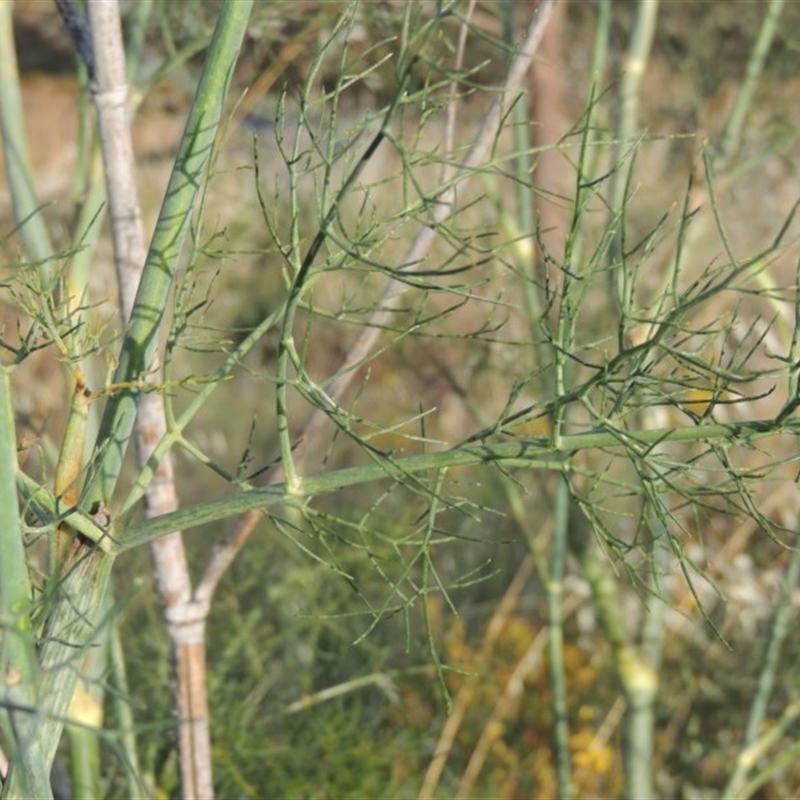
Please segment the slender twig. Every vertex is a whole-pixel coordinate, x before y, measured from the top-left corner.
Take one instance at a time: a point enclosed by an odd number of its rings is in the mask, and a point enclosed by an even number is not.
[[[723,793],[724,797],[739,797],[743,786],[756,763],[755,755],[761,750],[759,739],[778,672],[779,661],[783,645],[790,628],[790,624],[793,612],[792,603],[793,594],[800,580],[800,548],[792,548],[789,563],[784,576],[767,647],[765,651],[762,666],[759,672],[757,689],[753,696],[746,728],[733,772]]]
[[[302,697],[283,708],[280,713],[287,716],[302,712],[319,704],[369,686],[375,686],[379,688],[389,697],[394,699],[397,693],[395,686],[390,673],[378,672],[349,680],[308,695]],[[404,670],[405,674],[410,670]]]
[[[736,101],[724,129],[715,156],[723,161],[730,158],[738,148],[745,119],[752,105],[755,88],[762,74],[766,58],[769,53],[775,36],[785,0],[770,0],[757,40],[750,53],[744,80],[738,92]]]
[[[638,126],[639,88],[646,69],[654,36],[658,9],[658,0],[640,0],[636,6],[636,12],[630,44],[623,61],[620,85],[618,118],[616,127],[618,146],[612,156],[615,167],[610,192],[608,229],[611,233],[608,254],[608,263],[612,268],[609,274],[615,284],[614,297],[623,313],[628,312],[631,304],[630,285],[623,261],[625,210],[624,206],[631,167],[627,170],[623,169],[624,162],[632,163],[631,155],[638,145]]]
[[[455,79],[450,85],[450,94],[453,99],[447,106],[446,115],[444,145],[444,152],[449,153],[454,152],[455,142],[456,126],[458,118],[459,105],[456,99],[458,95],[459,87],[458,83]],[[468,5],[460,28],[453,68],[454,73],[458,74],[462,69],[465,51],[467,43],[470,24],[474,13],[477,0],[470,0]],[[447,160],[442,162],[441,185],[447,185],[455,175],[456,167]]]

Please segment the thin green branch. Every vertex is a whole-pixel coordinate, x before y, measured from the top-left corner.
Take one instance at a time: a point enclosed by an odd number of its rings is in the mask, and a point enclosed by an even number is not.
[[[559,447],[555,448],[549,438],[522,439],[516,442],[463,446],[444,451],[400,458],[382,457],[379,463],[347,468],[302,478],[296,488],[296,498],[313,497],[351,486],[366,484],[386,478],[406,480],[408,476],[427,470],[498,462],[510,467],[564,471],[567,467],[565,458],[581,450],[619,447],[622,443],[619,431],[609,429],[562,436]],[[128,550],[178,529],[187,530],[196,526],[286,501],[287,497],[283,484],[277,484],[266,488],[250,491],[193,506],[159,518],[125,526],[121,532],[112,525],[112,535],[117,536],[120,550]],[[661,444],[684,442],[729,441],[741,444],[765,437],[800,432],[800,421],[788,420],[779,428],[771,418],[740,423],[716,424],[657,429],[624,433],[625,445],[653,446]]]
[[[784,641],[789,632],[793,614],[792,597],[800,579],[800,548],[794,547],[791,552],[788,568],[785,573],[764,659],[758,678],[758,685],[752,700],[751,708],[740,751],[735,763],[735,768],[723,793],[724,797],[739,797],[742,789],[750,773],[757,764],[757,756],[761,754],[764,748],[759,739],[778,672],[779,661]],[[771,741],[769,731],[764,736],[765,740]]]
[[[744,81],[739,90],[735,104],[724,130],[715,157],[725,161],[737,151],[746,115],[751,107],[756,86],[761,76],[767,56],[772,45],[785,0],[770,0],[758,37],[749,57]]]

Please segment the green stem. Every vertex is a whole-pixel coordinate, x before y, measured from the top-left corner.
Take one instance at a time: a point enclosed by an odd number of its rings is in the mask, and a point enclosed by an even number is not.
[[[611,181],[608,229],[610,233],[609,257],[610,275],[618,287],[614,294],[623,313],[631,313],[630,286],[623,261],[625,206],[633,154],[638,143],[638,132],[639,87],[645,71],[654,35],[658,10],[658,0],[638,0],[635,21],[629,48],[625,57],[620,85],[619,108],[616,138],[618,143],[612,156],[612,163],[616,166]],[[628,170],[623,170],[623,165],[627,160],[631,166]]]
[[[597,22],[592,53],[592,64],[591,68],[592,82],[590,93],[590,98],[594,97],[599,84],[601,84],[606,67],[611,29],[611,19],[612,3],[607,0],[597,0],[595,4],[597,12]]]
[[[37,703],[38,670],[30,617],[31,593],[16,488],[17,450],[9,371],[6,367],[0,367],[0,550],[3,554],[0,558],[0,729],[5,750],[10,762],[11,776],[18,775],[18,784],[22,793],[32,797],[44,792],[49,793],[49,771],[36,744],[34,729],[37,716],[35,710]],[[26,730],[31,738],[21,735]]]
[[[777,673],[778,665],[783,644],[789,631],[792,618],[792,596],[800,578],[800,549],[792,548],[788,569],[784,578],[780,597],[770,634],[770,638],[759,675],[758,684],[752,703],[740,753],[736,761],[735,769],[723,794],[726,797],[738,797],[749,773],[756,764],[753,752],[757,750],[758,739],[767,711]]]
[[[82,662],[96,632],[95,628],[114,558],[97,549],[83,545],[76,555],[54,598],[39,650],[40,673],[39,692],[36,706],[20,719],[15,731],[18,742],[29,744],[19,769],[14,769],[3,789],[3,800],[36,797],[52,797],[49,782],[50,771],[79,675]]]
[[[567,800],[572,796],[571,764],[569,742],[568,705],[563,648],[563,610],[562,606],[564,569],[566,560],[569,519],[569,487],[566,481],[559,480],[556,487],[554,518],[553,549],[547,586],[550,671],[550,677],[553,694],[553,709],[555,720],[555,739],[557,767],[558,797]]]
[[[647,511],[649,522],[649,551],[651,562],[648,578],[648,600],[646,606],[646,615],[643,624],[642,639],[644,652],[652,667],[657,671],[660,665],[665,631],[665,620],[667,605],[662,578],[669,568],[669,534],[664,523],[656,516],[651,507]]]
[[[109,645],[111,669],[116,690],[113,695],[114,710],[122,748],[125,754],[126,767],[127,796],[133,800],[142,800],[146,797],[140,777],[142,773],[139,764],[136,744],[135,723],[130,701],[131,694],[128,685],[125,655],[120,634],[120,627],[117,620],[111,621],[110,641]]]
[[[49,269],[46,263],[52,256],[53,250],[48,229],[44,221],[31,179],[31,171],[26,141],[19,77],[13,33],[12,18],[13,3],[8,0],[0,0],[0,126],[6,175],[15,216],[28,257],[41,266],[47,275]]]
[[[655,722],[654,703],[658,688],[658,673],[634,646],[627,646],[616,655],[618,673],[627,704],[624,726],[624,741],[623,752],[625,797],[634,800],[648,800],[655,797],[653,783],[653,763]]]
[[[722,135],[716,156],[721,159],[727,159],[735,153],[738,147],[745,118],[751,106],[756,85],[762,73],[765,61],[771,47],[785,0],[770,0],[769,5],[756,42],[748,60],[745,78],[739,90],[735,104]]]
[[[144,47],[148,21],[153,7],[153,0],[137,0],[129,19],[129,28],[126,46],[126,70],[129,83],[136,84]]]
[[[252,0],[223,4],[157,223],[129,324],[126,330],[114,382],[123,385],[135,383],[147,375],[152,366],[158,334],[170,294],[195,199],[212,151],[226,95],[252,6]],[[97,447],[99,457],[89,476],[84,503],[87,508],[99,502],[109,505],[131,435],[136,414],[136,390],[126,387],[109,399],[101,424]]]
[[[800,428],[800,422],[785,422],[781,428],[772,419],[728,424],[714,424],[649,430],[623,434],[618,431],[602,431],[562,436],[559,448],[555,448],[549,439],[539,438],[476,446],[459,446],[442,452],[422,454],[401,459],[388,458],[377,463],[343,469],[302,478],[295,496],[307,498],[336,491],[343,488],[388,479],[403,481],[409,476],[425,470],[499,462],[509,467],[564,471],[566,458],[579,450],[620,447],[624,445],[652,445],[673,442],[736,441],[741,444],[767,436],[795,432]],[[277,484],[202,503],[153,519],[131,524],[117,520],[111,530],[120,552],[147,543],[174,530],[186,530],[287,500],[283,484]],[[75,519],[73,526],[81,520]]]
[[[576,520],[571,527],[571,550],[580,563],[583,572],[590,585],[598,614],[613,652],[616,669],[627,707],[624,728],[623,762],[624,774],[624,797],[636,800],[647,800],[654,797],[652,781],[652,764],[654,720],[654,701],[658,686],[658,677],[656,672],[631,641],[617,587],[616,581],[607,564],[599,555],[586,521]]]
[[[69,743],[70,774],[72,785],[73,796],[80,798],[102,797],[101,777],[102,773],[100,750],[99,731],[79,725],[69,724],[66,732]],[[87,694],[79,682],[73,701],[73,709],[76,703],[97,702],[96,698],[88,699]]]

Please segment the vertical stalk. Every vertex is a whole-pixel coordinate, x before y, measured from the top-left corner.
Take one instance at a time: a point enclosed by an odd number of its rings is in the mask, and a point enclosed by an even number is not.
[[[658,676],[650,663],[635,646],[627,629],[615,579],[602,559],[592,541],[592,534],[585,521],[576,518],[570,532],[571,551],[579,560],[583,573],[591,587],[599,617],[613,652],[616,670],[627,706],[624,734],[624,796],[633,800],[647,800],[655,796],[652,780],[653,720],[653,702],[658,688]]]
[[[534,97],[533,110],[536,116],[531,120],[529,107],[523,96],[515,105],[513,122],[516,155],[514,163],[517,179],[517,225],[522,236],[520,244],[527,245],[520,254],[520,263],[529,265],[526,275],[523,268],[523,290],[532,338],[537,344],[538,367],[541,373],[541,391],[544,396],[555,399],[563,389],[563,359],[557,349],[551,346],[542,331],[548,326],[538,288],[544,273],[543,259],[548,253],[542,251],[537,265],[536,236],[559,259],[565,252],[564,222],[559,211],[545,193],[559,194],[562,160],[555,144],[563,133],[559,128],[559,117],[563,109],[563,65],[560,58],[564,22],[565,4],[556,4],[549,27],[542,42],[542,62],[532,65],[530,83]],[[566,800],[572,796],[568,709],[563,646],[563,586],[569,519],[569,488],[565,480],[557,480],[554,500],[554,521],[552,549],[549,566],[541,577],[546,588],[548,601],[548,643],[558,795]],[[515,3],[504,2],[504,38],[510,47],[513,43]],[[530,143],[543,148],[538,154],[533,180],[539,193],[536,203],[531,185]],[[556,442],[562,420],[559,416],[550,421]],[[559,316],[559,335],[563,333],[561,327],[564,317]]]
[[[126,68],[118,6],[116,0],[97,0],[86,5],[92,36],[94,59],[94,74],[91,84],[91,96],[97,110],[98,127],[105,171],[110,229],[114,251],[114,259],[123,320],[130,320],[146,254],[141,212],[135,187],[135,166],[132,141],[128,117],[129,93],[126,78]]]
[[[757,688],[752,701],[746,729],[732,775],[723,793],[724,797],[739,797],[750,772],[755,765],[751,752],[757,742],[767,711],[777,673],[782,646],[789,631],[793,612],[792,607],[792,596],[800,580],[800,549],[795,547],[791,551],[789,563],[782,585],[779,599],[763,663],[759,675]]]
[[[127,794],[130,800],[142,800],[147,796],[143,792],[141,775],[134,731],[134,719],[128,699],[130,695],[128,685],[124,654],[118,626],[114,625],[110,633],[110,665],[116,691],[113,697],[115,714],[120,734],[120,741],[129,768],[126,772]]]
[[[11,397],[10,370],[0,365],[0,550],[3,554],[0,558],[0,731],[9,762],[9,779],[16,774],[21,793],[31,797],[49,793],[49,767],[37,745],[36,707],[39,675],[30,616],[31,592],[16,489],[17,451],[14,417]],[[29,731],[29,736],[20,735],[22,731]]]
[[[13,0],[0,0],[0,132],[2,136],[5,170],[15,217],[20,227],[20,232],[28,257],[42,267],[46,275],[49,270],[46,262],[52,256],[53,250],[48,229],[44,221],[31,179],[31,172],[27,147],[18,70],[12,25]]]
[[[596,32],[593,46],[592,61],[592,84],[590,96],[594,96],[598,85],[602,80],[606,67],[611,27],[611,17],[612,3],[607,0],[596,0],[595,4],[598,16]]]
[[[629,46],[623,60],[616,131],[617,144],[612,155],[615,169],[611,182],[608,225],[609,233],[608,257],[611,294],[623,319],[633,313],[632,281],[627,273],[623,250],[628,182],[633,166],[632,156],[639,133],[639,93],[653,41],[658,11],[658,0],[638,0]],[[621,620],[613,643],[617,669],[627,705],[623,726],[623,758],[626,798],[653,798],[652,767],[654,740],[654,705],[658,684],[657,661],[649,658],[629,641],[630,636]],[[644,629],[645,645],[651,656],[659,656],[663,634],[663,599],[659,594],[658,576],[664,559],[663,536],[659,537],[653,514],[648,508],[648,517],[651,521],[651,567],[649,613]],[[618,614],[619,610],[608,605],[605,615]],[[656,424],[645,412],[643,422],[649,425]],[[647,473],[647,463],[640,467]]]
[[[758,37],[748,60],[745,79],[740,89],[733,109],[723,132],[717,152],[717,156],[722,159],[728,158],[737,150],[745,118],[751,106],[755,87],[762,73],[765,61],[771,47],[785,0],[770,0]]]
[[[631,646],[617,652],[617,667],[627,705],[623,732],[624,740],[623,750],[625,797],[634,800],[647,800],[654,797],[652,759],[653,761],[655,724],[654,703],[658,686],[657,673],[642,654]]]
[[[114,489],[134,423],[139,384],[152,368],[161,322],[166,311],[179,257],[189,226],[191,210],[213,147],[226,93],[253,0],[240,0],[221,5],[220,16],[209,50],[147,256],[129,322],[123,339],[118,367],[114,379],[116,384],[124,387],[110,398],[104,414],[98,439],[99,459],[92,467],[83,501],[89,507],[99,502],[108,504]]]
[[[553,694],[553,709],[555,724],[555,742],[556,748],[558,797],[567,800],[572,796],[568,709],[563,648],[563,583],[567,549],[567,533],[569,522],[569,488],[565,479],[559,478],[556,485],[554,515],[553,550],[550,562],[549,579],[547,584],[550,676]]]
[[[24,743],[29,750],[18,767],[12,770],[9,780],[3,788],[3,799],[39,797],[46,798],[52,797],[49,781],[50,772],[87,648],[92,646],[100,611],[115,556],[85,542],[76,549],[54,596],[42,637],[38,655],[40,676],[36,706],[20,720],[14,731],[16,741]]]
[[[82,798],[102,797],[102,789],[100,779],[102,774],[98,733],[103,723],[102,698],[82,681],[79,681],[70,706],[70,722],[66,730],[69,741],[70,753],[70,773],[73,796]]]
[[[622,66],[619,121],[617,132],[622,143],[630,143],[637,134],[638,126],[639,92],[640,84],[645,72],[653,41],[658,13],[658,0],[638,0],[636,10],[634,26],[629,47]]]
[[[643,652],[656,672],[660,665],[664,639],[666,607],[665,589],[661,578],[668,571],[670,555],[668,540],[669,533],[664,524],[657,516],[652,509],[648,509],[649,551],[651,562],[648,578],[648,598],[642,632]]]
[[[616,138],[617,144],[612,155],[615,168],[611,185],[608,226],[612,233],[609,248],[610,275],[618,284],[614,293],[623,311],[628,309],[624,288],[626,284],[622,259],[624,206],[627,181],[623,165],[635,144],[638,130],[639,87],[646,68],[653,40],[658,10],[658,0],[637,0],[635,19],[630,44],[622,65]]]
[[[149,253],[145,256],[141,216],[135,187],[133,151],[128,120],[128,91],[118,3],[114,0],[96,0],[88,5],[95,57],[94,101],[97,105],[122,314],[128,324],[117,376],[124,383],[140,381],[155,387],[162,379],[155,343],[171,289],[197,189],[212,150],[226,92],[250,12],[251,1],[223,4]],[[170,642],[175,681],[173,704],[177,719],[181,793],[184,798],[213,798],[213,785],[205,665],[205,627],[210,603],[195,601],[181,532],[175,531],[153,543],[151,549]],[[104,464],[93,474],[88,497],[109,502],[136,415],[135,437],[138,468],[147,467],[156,445],[167,435],[167,414],[163,395],[157,391],[140,393],[127,389],[119,393],[120,402],[110,401],[101,427],[99,445],[106,446]],[[145,493],[145,514],[149,518],[172,512],[178,508],[171,457],[167,454],[158,464]]]

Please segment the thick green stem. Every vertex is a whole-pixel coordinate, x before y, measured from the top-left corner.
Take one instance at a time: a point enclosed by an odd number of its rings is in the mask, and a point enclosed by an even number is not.
[[[31,179],[31,172],[27,147],[19,78],[12,26],[13,0],[0,0],[0,126],[6,175],[16,220],[20,226],[20,232],[28,257],[48,271],[47,261],[52,257],[53,250],[48,229],[44,221]]]
[[[572,796],[569,736],[568,704],[563,647],[563,590],[564,570],[567,552],[569,517],[569,487],[565,480],[559,480],[556,488],[554,518],[553,549],[550,565],[549,580],[547,584],[550,675],[553,697],[553,709],[555,721],[555,738],[557,766],[558,796],[566,800]]]
[[[579,561],[585,576],[591,587],[598,614],[613,652],[616,669],[627,707],[624,728],[624,796],[633,800],[646,800],[653,797],[652,770],[654,719],[654,702],[658,687],[658,675],[649,662],[632,642],[627,626],[615,578],[599,553],[586,522],[575,520],[571,527],[571,550]]]
[[[658,688],[658,676],[656,671],[638,649],[632,646],[627,646],[616,654],[618,672],[627,704],[624,727],[623,753],[625,797],[634,800],[647,800],[655,797],[653,782],[653,763],[655,723],[654,704]]]
[[[0,692],[0,730],[10,764],[11,776],[16,776],[20,792],[32,797],[49,790],[49,770],[36,743],[35,734],[38,678],[39,674],[30,619],[31,589],[29,584],[27,561],[23,541],[16,485],[17,451],[9,369],[0,366],[0,553]],[[8,787],[4,787],[3,797],[7,796]],[[28,736],[18,734],[27,732]]]
[[[549,439],[540,438],[476,446],[462,446],[436,453],[427,453],[400,459],[388,458],[380,463],[342,469],[301,478],[296,497],[312,497],[348,487],[386,479],[402,480],[406,477],[426,470],[498,462],[510,467],[564,471],[566,458],[579,450],[620,447],[626,442],[641,445],[674,442],[700,442],[718,440],[747,442],[766,436],[797,431],[800,423],[786,423],[779,429],[774,420],[760,420],[747,423],[717,424],[639,431],[634,434],[606,431],[562,436],[559,447],[555,448]],[[124,526],[122,530],[112,530],[120,551],[130,549],[176,530],[188,530],[194,527],[286,501],[287,497],[282,483],[262,489],[247,490],[235,495],[192,506],[158,518]]]
[[[136,385],[152,368],[157,339],[176,273],[178,260],[188,228],[193,205],[212,151],[223,109],[224,102],[252,5],[252,0],[239,0],[223,4],[160,213],[145,264],[130,321],[124,337],[114,383],[126,387]],[[131,435],[136,414],[136,388],[122,388],[109,400],[101,425],[98,441],[99,458],[90,475],[85,496],[85,507],[98,503],[109,504]]]
[[[40,675],[37,705],[16,727],[15,733],[17,742],[31,743],[19,769],[13,770],[3,793],[3,799],[38,797],[50,797],[49,774],[79,675],[82,662],[96,632],[95,628],[114,558],[98,549],[83,544],[71,561],[54,599],[39,651]],[[40,787],[32,795],[30,786]],[[42,786],[43,781],[47,784],[46,791]]]

